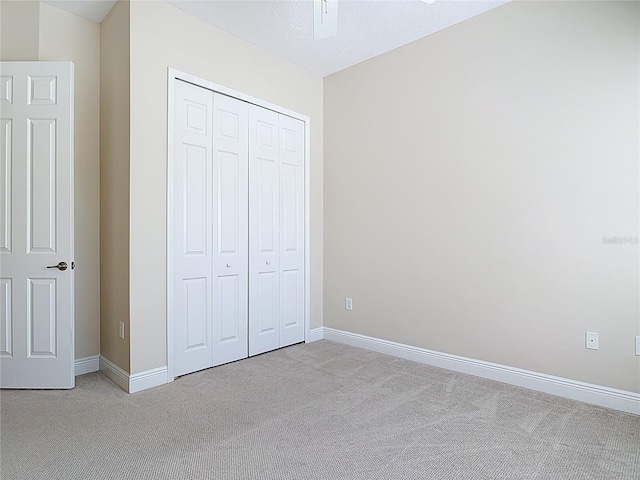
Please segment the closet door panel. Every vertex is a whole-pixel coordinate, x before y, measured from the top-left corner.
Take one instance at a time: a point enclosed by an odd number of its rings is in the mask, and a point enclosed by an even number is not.
[[[278,118],[278,113],[252,105],[249,112],[249,306],[249,356],[254,355],[278,348],[280,344],[279,334],[280,240],[280,184]]]
[[[284,115],[279,116],[280,162],[280,272],[281,284],[279,293],[280,299],[280,308],[279,323],[281,347],[304,341],[304,159],[305,153],[304,122]]]
[[[174,375],[178,376],[212,366],[212,330],[211,326],[212,298],[211,292],[212,278],[212,195],[213,92],[181,81],[175,81],[174,107],[173,184],[171,203],[174,216],[172,238],[173,298],[172,315],[175,320],[173,332]]]
[[[215,278],[213,296],[214,313],[213,318],[213,364],[217,365],[244,358],[248,355],[248,175],[248,104],[224,95],[214,94],[214,191],[213,208],[215,217],[214,224],[214,257],[213,270]]]

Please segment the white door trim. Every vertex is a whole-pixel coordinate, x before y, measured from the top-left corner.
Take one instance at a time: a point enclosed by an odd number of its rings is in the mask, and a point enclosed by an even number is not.
[[[174,82],[179,80],[262,107],[299,120],[304,122],[305,147],[304,174],[304,233],[305,237],[304,252],[305,283],[304,303],[305,342],[311,341],[310,328],[310,117],[249,95],[172,68],[168,69],[167,172],[167,252],[167,382],[173,381],[173,350],[174,346],[173,337],[173,303],[172,299],[173,281],[171,274],[173,267],[171,258],[173,229],[171,220],[174,216],[171,203],[174,173],[173,168],[174,129],[173,125],[174,111]]]

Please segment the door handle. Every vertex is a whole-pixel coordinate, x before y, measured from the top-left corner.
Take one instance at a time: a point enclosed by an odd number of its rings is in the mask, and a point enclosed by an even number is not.
[[[45,268],[50,269],[57,269],[63,271],[67,269],[68,268],[68,264],[65,262],[60,262],[56,265],[52,266],[48,266]]]

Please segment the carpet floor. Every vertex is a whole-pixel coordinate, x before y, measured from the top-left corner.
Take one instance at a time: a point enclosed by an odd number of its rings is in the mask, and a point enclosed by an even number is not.
[[[0,396],[0,477],[9,480],[36,479],[94,480],[161,479],[298,479],[385,479],[640,479],[640,417],[415,363],[323,340],[307,345],[302,344],[182,377],[171,383],[129,396],[99,372],[80,376],[75,389],[67,391],[1,391]]]

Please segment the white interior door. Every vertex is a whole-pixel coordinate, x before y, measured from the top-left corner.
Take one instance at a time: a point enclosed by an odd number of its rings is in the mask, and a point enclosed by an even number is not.
[[[182,81],[176,81],[174,92],[174,111],[173,178],[174,186],[171,199],[174,218],[172,234],[173,300],[172,305],[174,322],[174,375],[178,376],[212,366],[213,346],[213,335],[211,323],[213,278],[212,273],[212,227],[213,219],[212,196],[213,156],[213,92]]]
[[[214,246],[214,294],[213,298],[214,312],[213,320],[214,338],[213,364],[217,365],[248,357],[248,152],[248,119],[249,105],[245,102],[223,95],[215,93],[214,98]]]
[[[0,66],[1,149],[0,158],[0,361],[1,367],[0,384],[1,388],[72,388],[74,384],[73,238],[73,64],[66,62],[3,62]]]
[[[286,346],[304,341],[304,157],[305,153],[304,122],[284,115],[279,115],[280,173],[280,232],[279,253],[280,281],[279,300],[280,308],[279,317],[280,347]]]
[[[278,129],[279,117],[278,113],[251,104],[249,113],[249,259],[249,355],[254,355],[278,348],[280,344],[279,322],[280,310],[279,302],[280,274],[280,190],[279,186],[280,164]]]

